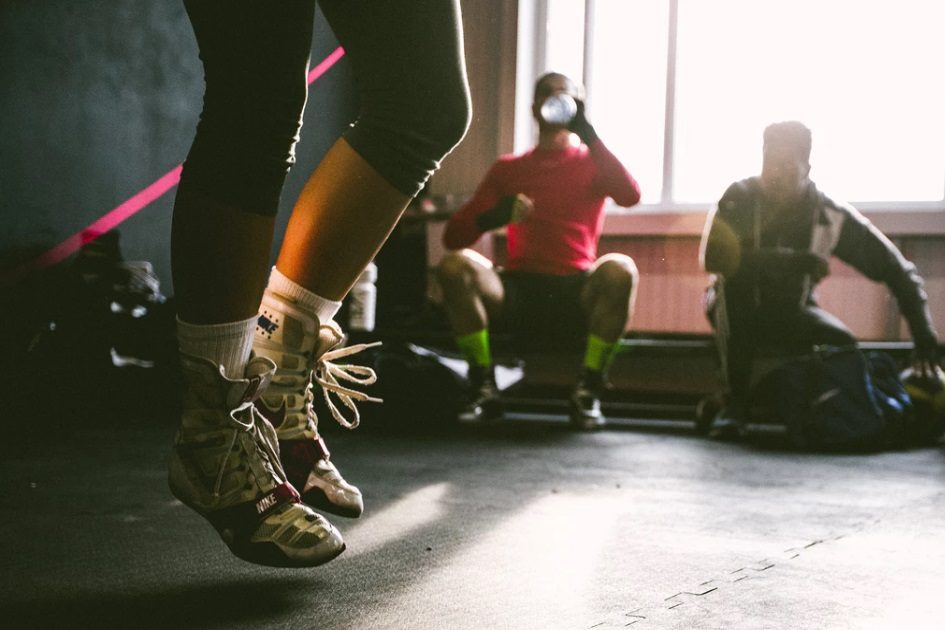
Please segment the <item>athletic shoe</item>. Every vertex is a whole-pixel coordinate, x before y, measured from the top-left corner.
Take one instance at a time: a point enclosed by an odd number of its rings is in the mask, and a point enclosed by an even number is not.
[[[316,317],[281,299],[267,290],[263,298],[254,344],[255,352],[272,360],[277,366],[273,382],[256,403],[257,410],[275,427],[288,479],[299,491],[305,503],[315,508],[355,519],[363,513],[363,498],[359,489],[346,481],[330,459],[330,454],[318,430],[318,419],[313,407],[315,386],[319,388],[332,415],[344,428],[355,429],[360,419],[355,401],[381,401],[341,384],[339,380],[359,385],[369,385],[377,381],[373,370],[364,366],[338,365],[331,362],[378,344],[361,344],[343,348],[344,335],[335,322],[319,323]],[[340,412],[331,396],[336,396],[352,415],[350,421]]]
[[[590,386],[582,379],[572,392],[569,400],[570,416],[570,421],[575,428],[585,431],[597,430],[606,424],[606,420],[601,410],[599,389]]]
[[[600,371],[592,370],[585,368],[569,399],[569,414],[572,425],[577,429],[587,431],[599,429],[605,425],[606,420],[602,413],[600,400],[601,392],[605,389],[606,383],[604,374]]]
[[[713,439],[723,441],[736,441],[746,437],[746,427],[747,413],[743,405],[735,403],[730,403],[722,408],[713,418],[708,431],[708,436]]]
[[[458,420],[465,424],[484,424],[496,422],[502,419],[503,413],[503,407],[498,388],[495,382],[493,367],[485,368],[471,365],[469,374],[470,386],[470,393],[468,402],[459,413]]]
[[[345,547],[340,534],[327,520],[300,502],[299,495],[288,481],[280,463],[275,431],[254,409],[253,402],[271,379],[276,367],[267,358],[251,358],[242,379],[230,379],[224,373],[224,368],[204,359],[181,355],[181,366],[185,385],[181,422],[170,459],[168,479],[172,494],[210,522],[236,556],[253,563],[281,567],[308,567],[320,565],[339,555]]]

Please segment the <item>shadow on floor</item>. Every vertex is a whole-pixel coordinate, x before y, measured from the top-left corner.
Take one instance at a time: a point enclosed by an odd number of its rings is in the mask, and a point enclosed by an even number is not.
[[[285,576],[248,576],[237,578],[222,575],[218,582],[191,584],[185,582],[164,585],[144,591],[138,590],[108,593],[85,591],[80,587],[71,592],[4,604],[4,619],[14,622],[14,627],[47,628],[178,628],[182,627],[219,628],[267,622],[284,610],[303,607],[325,590],[324,585],[311,576],[296,577]]]

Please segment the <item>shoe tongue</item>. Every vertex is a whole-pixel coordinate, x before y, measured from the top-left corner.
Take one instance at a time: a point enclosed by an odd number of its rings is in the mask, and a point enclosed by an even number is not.
[[[267,291],[262,302],[258,327],[256,333],[257,339],[263,341],[263,345],[281,346],[284,351],[296,354],[308,354],[314,352],[319,342],[319,323],[317,318],[301,309],[293,303]]]
[[[318,342],[318,336],[309,329],[313,320],[305,321],[302,317],[288,316],[284,320],[284,325],[282,331],[282,344],[285,349],[298,353],[311,353],[316,349]]]
[[[344,342],[345,336],[336,322],[330,320],[321,325],[314,350],[314,356],[316,359]]]

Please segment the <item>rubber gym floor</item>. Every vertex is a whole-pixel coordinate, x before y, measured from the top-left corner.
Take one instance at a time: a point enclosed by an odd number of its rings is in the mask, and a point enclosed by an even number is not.
[[[945,622],[945,452],[942,447],[867,455],[803,454],[765,443],[729,444],[700,439],[686,422],[624,422],[592,435],[570,432],[562,415],[515,415],[499,426],[475,430],[333,431],[327,436],[336,464],[366,495],[366,512],[360,520],[332,519],[346,537],[347,551],[323,568],[284,571],[250,565],[231,556],[210,526],[170,496],[164,470],[175,423],[123,417],[60,427],[6,444],[0,469],[0,552],[3,562],[0,614],[4,628],[570,628],[941,628]]]

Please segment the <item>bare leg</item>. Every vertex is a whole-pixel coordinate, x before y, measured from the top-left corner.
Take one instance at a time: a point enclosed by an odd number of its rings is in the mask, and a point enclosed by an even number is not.
[[[596,262],[582,291],[581,302],[588,318],[589,330],[583,372],[570,399],[570,414],[572,425],[581,430],[594,430],[603,426],[606,422],[601,409],[600,397],[606,381],[605,374],[617,348],[617,343],[625,331],[632,313],[638,281],[638,272],[631,258],[619,254],[609,254],[602,257]]]
[[[458,0],[319,0],[319,5],[343,47],[353,70],[360,103],[359,119],[332,147],[309,178],[294,207],[260,311],[270,325],[259,328],[254,350],[278,363],[275,380],[261,401],[271,413],[288,412],[276,431],[288,477],[309,504],[347,516],[358,516],[364,507],[360,491],[343,479],[327,454],[312,407],[312,372],[324,374],[326,355],[343,342],[343,336],[332,321],[339,305],[367,264],[382,246],[410,200],[465,132],[469,116]],[[347,406],[349,393],[343,394],[349,414],[346,420],[328,399],[330,383],[321,385],[333,417],[348,428],[356,428],[359,416],[353,405]]]
[[[459,421],[469,423],[491,422],[502,418],[502,407],[495,381],[488,332],[489,321],[499,317],[504,304],[505,294],[502,282],[489,260],[472,249],[449,253],[437,267],[437,276],[443,291],[443,305],[448,315],[459,347],[469,363],[470,400],[459,415]]]
[[[294,208],[277,262],[280,271],[310,291],[331,300],[342,300],[368,262],[374,257],[400,217],[410,198],[396,189],[342,139],[336,142],[307,182]]]
[[[305,71],[309,58],[315,6],[313,2],[287,2],[274,6],[249,0],[221,3],[210,0],[184,0],[195,33],[206,80],[203,108],[193,143],[185,163],[175,203],[172,232],[172,266],[179,319],[198,326],[244,320],[255,316],[266,280],[279,194],[289,167],[294,161],[294,146],[306,97]]]
[[[272,244],[274,218],[252,213],[220,203],[198,193],[181,190],[177,197],[172,229],[173,276],[179,318],[194,324],[207,324],[244,320],[256,314],[268,275],[267,264]]]
[[[585,286],[581,296],[582,304],[588,316],[590,334],[595,335],[608,342],[616,342],[624,333],[632,314],[639,278],[639,274],[632,258],[619,254],[609,254],[602,257],[597,261]]]
[[[335,302],[343,298],[390,233],[408,203],[453,146],[459,142],[468,126],[469,112],[459,4],[457,0],[399,0],[379,3],[368,0],[319,0],[320,7],[347,54],[346,59],[354,71],[360,104],[357,122],[333,146],[308,181],[295,206],[277,262],[279,271],[311,293]]]
[[[449,253],[437,267],[437,277],[443,291],[443,305],[447,313],[455,335],[461,336],[488,328],[489,320],[499,316],[505,298],[503,285],[491,262],[483,256],[471,250]]]

